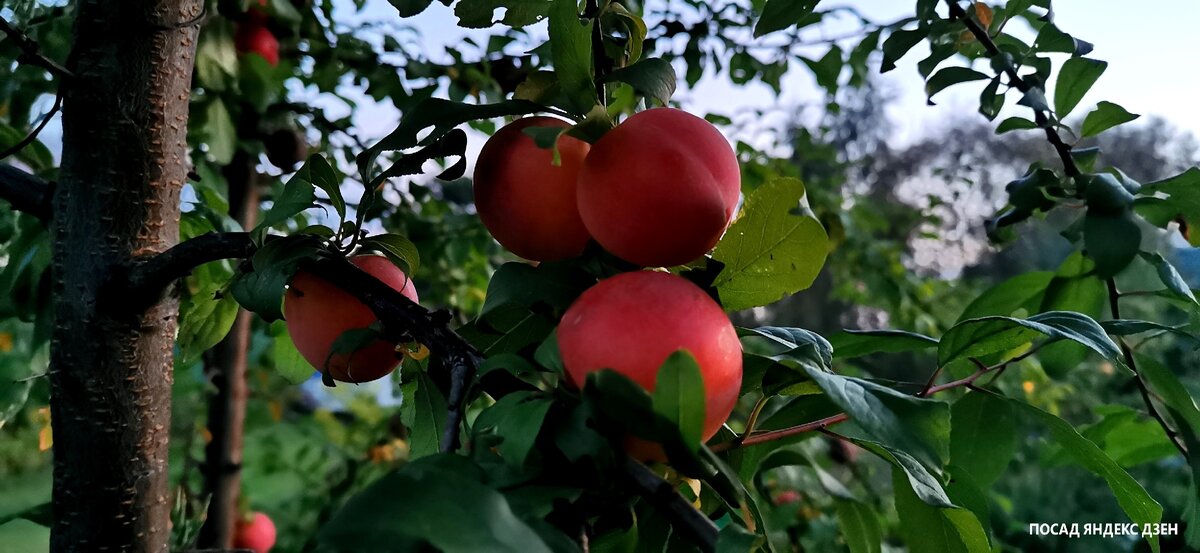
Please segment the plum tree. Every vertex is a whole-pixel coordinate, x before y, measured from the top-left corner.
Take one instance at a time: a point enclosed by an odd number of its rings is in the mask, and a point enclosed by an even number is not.
[[[606,134],[594,144],[580,172],[577,193],[579,212],[588,231],[606,250],[628,261],[645,266],[672,266],[692,261],[712,248],[732,219],[740,191],[740,173],[737,158],[728,142],[714,126],[701,118],[673,108],[658,108],[637,113]]]
[[[741,345],[732,324],[720,306],[697,286],[681,277],[664,272],[636,271],[621,274],[605,279],[583,293],[566,311],[558,328],[558,340],[561,356],[569,379],[581,389],[588,374],[606,368],[616,370],[652,393],[660,366],[675,351],[686,350],[696,359],[704,382],[705,398],[705,417],[702,439],[711,438],[728,418],[738,398],[742,377]],[[657,456],[639,448],[639,452],[630,452],[641,458]]]
[[[475,201],[481,220],[499,243],[517,255],[530,260],[547,261],[569,258],[581,254],[590,237],[576,206],[576,179],[590,148],[586,142],[564,135],[558,137],[556,145],[560,163],[554,164],[554,151],[539,147],[524,130],[537,127],[566,128],[568,123],[551,117],[538,116],[519,119],[496,132],[487,142],[481,151],[474,172],[474,187]]]
[[[331,354],[335,341],[347,331],[364,328],[376,321],[376,316],[366,305],[344,290],[302,269],[295,274],[285,295],[283,310],[289,334],[299,351],[309,363],[319,370],[325,369],[334,380],[360,383],[376,380],[390,373],[399,363],[393,344],[383,340],[376,340],[348,355],[343,353]],[[359,255],[349,259],[354,265],[400,292],[414,302],[419,301],[415,288],[406,274],[385,257],[374,255]]]
[[[259,512],[254,512],[251,516],[237,521],[234,536],[233,547],[252,550],[256,553],[268,553],[275,543],[276,539],[276,529],[274,523],[266,514]]]
[[[235,47],[240,54],[257,54],[264,58],[271,66],[277,65],[279,60],[279,41],[265,24],[265,23],[254,16],[246,21],[238,24],[235,33]]]

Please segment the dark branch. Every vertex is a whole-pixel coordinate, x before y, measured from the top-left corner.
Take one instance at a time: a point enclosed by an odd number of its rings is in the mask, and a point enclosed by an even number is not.
[[[53,185],[45,180],[7,164],[0,163],[0,200],[7,200],[14,209],[28,213],[35,216],[44,221],[49,221],[51,214],[51,204],[53,192]]]
[[[1048,140],[1055,149],[1063,164],[1065,173],[1071,177],[1078,177],[1082,174],[1071,155],[1071,146],[1065,143],[1055,128],[1048,114],[1041,110],[1034,109],[1036,124],[1043,129]],[[1004,54],[1000,50],[987,31],[978,22],[971,18],[956,0],[947,0],[951,19],[960,20],[985,49],[990,59],[1002,58]],[[1034,88],[1029,82],[1021,78],[1012,63],[1004,63],[1003,73],[1009,78],[1009,84],[1023,93],[1027,93]]]
[[[119,297],[141,298],[143,302],[153,303],[174,282],[189,275],[195,268],[207,263],[224,259],[235,259],[249,257],[257,249],[248,232],[230,232],[228,233],[208,233],[180,243],[163,252],[138,263],[129,268],[124,276],[126,280],[120,285],[131,294]]]
[[[0,161],[19,152],[35,140],[39,134],[43,131],[53,117],[61,108],[63,97],[60,91],[55,95],[55,99],[52,106],[42,118],[35,128],[19,141],[10,147],[0,153]]]
[[[1187,458],[1188,452],[1179,435],[1168,423],[1159,411],[1153,402],[1148,388],[1140,373],[1132,350],[1119,335],[1114,337],[1119,345],[1126,363],[1134,373],[1134,378],[1140,393],[1150,415],[1161,427],[1177,449]],[[1117,288],[1114,277],[1106,279],[1111,314],[1114,319],[1120,319],[1120,301],[1121,294]]]
[[[63,66],[41,53],[38,43],[20,30],[11,25],[8,21],[0,16],[0,30],[10,39],[14,41],[17,47],[22,52],[17,62],[32,64],[41,67],[52,74],[61,78],[68,79],[73,78],[73,74]]]
[[[660,478],[650,469],[626,455],[622,463],[622,471],[641,496],[662,513],[671,521],[673,530],[678,532],[706,553],[710,553],[716,550],[718,530],[714,523],[689,503],[672,485]]]

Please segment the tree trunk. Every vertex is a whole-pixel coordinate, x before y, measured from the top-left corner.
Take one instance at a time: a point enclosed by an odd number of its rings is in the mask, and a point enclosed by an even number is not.
[[[73,47],[68,65],[75,77],[64,84],[63,157],[59,184],[54,193],[52,225],[55,328],[51,348],[51,399],[54,440],[54,471],[52,549],[55,553],[79,551],[167,552],[171,500],[166,476],[174,338],[177,324],[177,300],[171,296],[140,312],[130,312],[126,299],[105,294],[107,280],[129,261],[161,252],[178,241],[179,195],[188,171],[187,130],[189,95],[201,4],[198,0],[84,0],[77,3]]]
[[[204,471],[205,489],[210,498],[206,520],[202,530],[199,543],[201,547],[224,548],[231,547],[238,510],[242,456],[243,430],[248,392],[246,382],[247,357],[251,333],[252,313],[240,310],[230,332],[206,357],[206,370],[216,391],[210,400],[207,426],[213,438],[206,448]],[[230,216],[248,230],[256,224],[258,207],[257,177],[254,160],[244,152],[239,152],[224,172],[229,186]]]

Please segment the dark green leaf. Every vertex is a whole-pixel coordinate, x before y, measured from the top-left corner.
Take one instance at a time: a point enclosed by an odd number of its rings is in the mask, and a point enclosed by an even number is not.
[[[660,367],[656,379],[656,383],[653,395],[653,406],[655,411],[678,428],[686,444],[698,447],[701,441],[705,422],[705,388],[699,365],[691,354],[683,350],[672,353]]]
[[[445,398],[425,371],[412,368],[412,376],[405,375],[406,382],[400,385],[403,400],[401,406],[401,419],[410,430],[409,442],[410,456],[414,459],[437,453],[445,425],[448,404]],[[409,371],[406,361],[405,372]]]
[[[1018,101],[1018,105],[1025,106],[1037,111],[1049,111],[1050,108],[1044,92],[1041,88],[1031,88],[1023,94],[1021,99]]]
[[[1082,125],[1081,134],[1083,138],[1094,136],[1108,129],[1137,119],[1141,115],[1128,112],[1120,105],[1102,100],[1094,110],[1087,115]]]
[[[396,472],[383,477],[355,496],[319,531],[318,538],[327,550],[341,552],[382,551],[420,551],[422,541],[445,553],[473,553],[481,551],[519,553],[551,553],[550,549],[533,529],[517,517],[502,494],[482,484],[469,469],[455,467],[456,463],[442,463],[445,467],[417,461]],[[403,524],[379,524],[380,520],[403,521]]]
[[[625,82],[644,95],[654,99],[664,105],[668,103],[676,88],[676,73],[670,63],[660,58],[648,58],[604,75],[602,82]]]
[[[287,332],[285,321],[276,321],[271,324],[270,331],[272,338],[272,365],[275,371],[293,384],[298,384],[302,383],[312,376],[315,369],[299,352]]]
[[[982,486],[989,486],[999,478],[1015,454],[1016,442],[1016,430],[1011,406],[991,395],[971,392],[965,395],[955,402],[951,408],[950,463],[965,470]]]
[[[455,14],[459,19],[459,26],[467,28],[486,28],[498,23],[517,28],[536,23],[545,18],[551,8],[552,0],[460,0],[455,7]],[[503,18],[498,21],[493,20],[493,15],[496,10],[501,8],[505,10]],[[428,0],[395,0],[415,4],[421,2],[428,4]]]
[[[756,551],[763,538],[755,534],[751,533],[744,528],[737,524],[728,524],[719,531],[716,547],[717,553],[743,553]],[[774,0],[778,2],[781,0]]]
[[[414,16],[420,14],[432,4],[433,0],[388,0],[397,10],[400,17],[405,18]]]
[[[255,229],[256,234],[263,233],[268,229],[287,221],[296,215],[315,205],[315,196],[313,184],[305,180],[293,178],[286,183],[280,195],[273,199],[272,206],[264,215]]]
[[[1189,286],[1174,266],[1161,256],[1160,254],[1151,252],[1140,252],[1141,257],[1155,267],[1159,278],[1171,293],[1181,298],[1196,304],[1198,302]]]
[[[1115,275],[1125,268],[1137,256],[1141,242],[1141,230],[1130,211],[1114,216],[1096,212],[1089,204],[1089,210],[1084,219],[1084,243],[1088,257],[1095,262],[1097,274],[1100,278],[1107,278]]]
[[[1088,91],[1106,69],[1107,63],[1103,61],[1079,57],[1073,57],[1065,62],[1061,68],[1055,85],[1054,103],[1056,114],[1060,119],[1064,118],[1073,110]]]
[[[1121,353],[1099,324],[1089,317],[1080,313],[1059,311],[1051,311],[1023,319],[997,316],[981,317],[960,322],[946,332],[940,342],[938,355],[941,366],[970,357],[977,357],[1000,352],[1006,352],[1030,343],[1041,335],[1056,340],[1069,340],[1084,345],[1120,367],[1125,366]]]
[[[962,508],[932,506],[921,500],[899,470],[893,470],[893,484],[896,508],[900,518],[900,531],[909,550],[914,553],[985,553],[991,551],[986,534],[973,513]]]
[[[520,262],[511,262],[503,265],[494,273],[488,286],[484,305],[480,313],[481,318],[486,319],[496,309],[505,305],[514,305],[528,308],[540,305],[546,305],[558,312],[566,309],[583,291],[596,282],[594,278],[575,267],[565,264],[544,263],[536,267]]]
[[[908,482],[908,486],[924,504],[935,507],[954,507],[938,479],[923,465],[910,455],[880,443],[862,439],[852,439],[853,442],[890,463],[893,467],[902,471]]]
[[[294,181],[306,182],[325,191],[339,216],[339,220],[344,219],[346,214],[346,206],[341,191],[341,179],[323,155],[319,154],[311,155],[303,166],[289,180],[289,184]]]
[[[810,286],[824,264],[828,249],[828,239],[824,229],[808,207],[804,185],[797,179],[781,178],[772,181],[754,191],[746,200],[742,214],[731,226],[714,251],[713,258],[725,265],[712,284],[718,291],[723,307],[729,312],[773,303],[785,296]]]
[[[370,236],[360,241],[360,247],[368,251],[376,251],[382,253],[395,264],[405,266],[405,270],[408,275],[416,274],[420,264],[419,253],[416,246],[406,237],[402,235],[389,233]]]
[[[891,33],[882,45],[883,54],[881,72],[885,73],[894,69],[897,61],[916,45],[928,36],[928,31],[924,29],[916,29],[914,30],[901,30]]]
[[[754,36],[757,38],[773,32],[785,29],[802,21],[811,14],[821,0],[767,0],[762,12],[754,28]]]
[[[200,355],[217,344],[227,335],[237,316],[239,308],[237,301],[223,290],[227,282],[202,282],[200,289],[182,299],[180,303],[180,317],[178,339],[180,365],[186,366],[198,360]]]
[[[830,95],[835,94],[838,87],[838,81],[843,65],[843,52],[835,43],[820,60],[814,60],[807,58],[802,58],[813,74],[819,85],[827,90]]]
[[[563,90],[577,115],[586,115],[597,102],[597,92],[593,80],[591,29],[593,22],[589,20],[585,25],[579,17],[577,0],[551,0],[549,33],[555,73]]]
[[[810,378],[870,436],[882,444],[911,455],[928,468],[938,472],[949,456],[948,445],[950,434],[950,410],[946,402],[919,398],[861,379],[805,368]]]
[[[837,500],[835,504],[839,528],[848,548],[851,553],[880,553],[883,534],[879,521],[879,517],[874,508],[869,505],[857,501]]]
[[[480,413],[473,425],[473,430],[477,432],[493,431],[502,438],[498,448],[500,455],[507,461],[516,466],[522,466],[533,448],[552,403],[549,399],[536,397],[533,392],[516,392],[503,397],[492,406]]]
[[[1020,274],[994,286],[981,294],[966,307],[956,322],[960,322],[969,319],[987,316],[1010,316],[1020,309],[1024,308],[1031,312],[1037,310],[1037,306],[1054,276],[1053,272],[1039,271]]]
[[[989,79],[991,76],[967,67],[953,66],[941,69],[930,77],[926,83],[925,88],[927,98],[931,100],[933,96],[942,90],[955,84],[966,82]]]
[[[1030,120],[1020,117],[1013,116],[1003,120],[996,128],[996,134],[1003,134],[1015,130],[1021,130],[1034,129],[1038,128],[1036,123]]]
[[[847,359],[877,353],[899,353],[917,351],[938,346],[938,340],[924,335],[898,330],[852,330],[846,329],[832,336],[829,340],[833,346],[833,354],[835,358]]]
[[[805,329],[782,327],[760,327],[750,329],[738,328],[739,336],[759,336],[768,339],[776,347],[769,356],[772,360],[786,364],[791,367],[807,366],[816,370],[831,371],[832,347],[829,342],[819,335]]]
[[[1180,218],[1187,223],[1189,229],[1200,228],[1200,169],[1193,167],[1178,175],[1144,185],[1140,190],[1134,208],[1152,224],[1165,228],[1176,218]],[[1200,232],[1190,232],[1185,236],[1193,246],[1200,245]],[[1158,196],[1167,195],[1165,199]]]

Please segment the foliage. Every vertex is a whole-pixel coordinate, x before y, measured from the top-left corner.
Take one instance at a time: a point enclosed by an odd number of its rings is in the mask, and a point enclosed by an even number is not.
[[[189,134],[195,167],[181,226],[183,238],[239,229],[229,213],[229,167],[248,158],[266,192],[251,259],[203,265],[184,281],[176,371],[173,476],[181,491],[180,532],[195,523],[193,458],[202,450],[206,388],[202,356],[227,333],[239,306],[258,314],[251,350],[253,399],[247,423],[246,496],[280,525],[280,550],[510,551],[881,550],[899,541],[911,551],[984,551],[1032,548],[1027,523],[1054,522],[1027,486],[1032,473],[1065,471],[1106,492],[1080,505],[1142,525],[1183,521],[1187,536],[1144,539],[1153,551],[1200,547],[1200,412],[1175,359],[1193,352],[1197,301],[1185,278],[1151,240],[1190,229],[1200,215],[1195,168],[1143,185],[1076,141],[1110,135],[1139,116],[1102,100],[1077,123],[1067,122],[1107,67],[1088,44],[1057,27],[1048,0],[1012,0],[1003,4],[918,1],[911,17],[881,25],[848,8],[806,1],[460,0],[452,5],[461,28],[492,28],[486,42],[467,38],[462,48],[434,57],[400,20],[443,7],[428,0],[397,0],[378,42],[369,23],[342,30],[334,3],[272,0],[263,7],[287,54],[277,67],[235,49],[234,28],[247,14],[246,2],[213,2],[198,45]],[[778,94],[790,64],[806,68],[827,95],[831,116],[822,128],[794,130],[789,159],[739,143],[744,200],[737,218],[711,255],[671,269],[700,286],[742,321],[748,311],[784,318],[786,298],[819,292],[885,319],[843,331],[751,324],[739,331],[745,353],[739,408],[718,436],[701,444],[703,388],[692,356],[680,352],[665,361],[652,394],[612,371],[600,371],[579,391],[565,385],[554,329],[570,303],[592,283],[631,267],[593,246],[579,258],[533,266],[504,256],[474,216],[466,174],[469,137],[492,132],[501,118],[546,112],[570,121],[568,133],[593,142],[635,111],[673,103],[678,69],[691,88],[710,70],[740,86],[759,81]],[[854,170],[876,168],[886,152],[858,152],[844,135],[854,95],[924,41],[931,53],[917,64],[929,96],[971,81],[982,86],[979,112],[991,122],[1015,105],[1029,113],[996,122],[995,133],[1036,133],[1054,153],[1011,180],[986,231],[999,244],[1061,217],[1070,256],[978,289],[915,272],[905,258],[913,236],[937,222],[934,210],[896,203],[893,189],[853,189]],[[456,331],[485,357],[465,400],[466,422],[455,428],[448,354],[411,344],[382,404],[358,390],[292,384],[312,375],[277,321],[286,283],[299,264],[361,251],[380,252],[412,274],[426,304],[449,307]],[[0,423],[14,440],[30,440],[46,425],[31,415],[47,403],[43,372],[50,324],[49,239],[38,220],[0,206]],[[33,108],[55,92],[39,68],[7,63],[0,67],[0,148],[13,144],[34,125]],[[70,9],[32,6],[13,13],[52,58],[65,59]],[[367,99],[388,102],[403,115],[396,128],[369,146],[329,103],[353,107]],[[631,436],[662,443],[668,461],[650,467],[666,488],[650,494],[634,485],[623,443]],[[800,32],[846,13],[862,25],[854,44],[832,43],[819,55],[798,47]],[[0,510],[0,535],[44,540],[39,501]],[[279,130],[299,132],[313,153],[297,168],[261,163]],[[55,174],[51,149],[37,140],[13,159],[43,177]],[[26,474],[45,461],[44,455],[4,451],[4,466]],[[487,390],[488,373],[505,374],[528,389],[504,395]],[[699,510],[701,524],[660,506],[664,495]],[[466,445],[463,452],[441,451],[447,425]],[[0,41],[2,59],[18,59],[13,45]],[[1012,30],[1019,26],[1036,37],[1028,44]],[[715,542],[695,538],[712,529]]]

